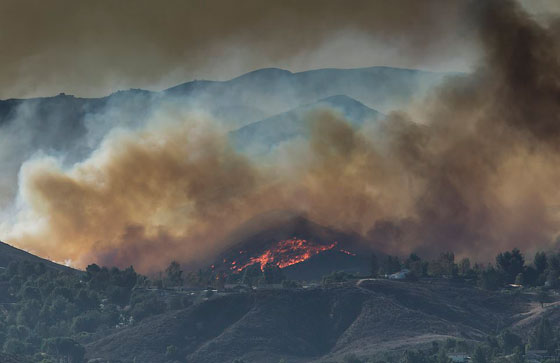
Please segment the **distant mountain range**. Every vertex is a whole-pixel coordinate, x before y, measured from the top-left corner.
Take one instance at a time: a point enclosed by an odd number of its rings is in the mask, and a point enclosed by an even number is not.
[[[331,107],[343,113],[353,123],[359,123],[368,118],[376,119],[383,113],[407,105],[411,100],[442,80],[447,74],[386,67],[372,67],[356,69],[323,69],[294,73],[285,70],[272,68],[257,70],[227,81],[194,81],[181,84],[163,91],[151,91],[134,89],[116,92],[108,96],[99,98],[82,98],[64,94],[44,98],[0,100],[0,157],[0,163],[3,167],[0,183],[0,206],[14,198],[17,182],[17,174],[22,163],[39,151],[59,157],[65,165],[71,165],[86,158],[99,144],[107,132],[118,126],[130,128],[142,127],[159,105],[170,104],[185,110],[201,110],[213,116],[224,124],[227,130],[233,131],[232,138],[234,144],[254,147],[258,150],[268,149],[287,138],[304,133],[302,119],[306,111],[314,107]]]
[[[360,102],[354,99],[344,95],[335,95],[318,101],[311,104],[304,105],[283,113],[266,118],[235,130],[230,133],[230,139],[232,143],[237,150],[250,152],[256,154],[267,153],[282,142],[297,137],[308,137],[310,130],[309,124],[306,121],[312,110],[329,109],[339,112],[352,126],[359,127],[363,125],[365,121],[375,122],[382,118],[383,114],[366,106]]]

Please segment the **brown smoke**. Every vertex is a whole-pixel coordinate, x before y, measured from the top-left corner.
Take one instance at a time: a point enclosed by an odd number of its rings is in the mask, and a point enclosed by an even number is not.
[[[188,262],[212,255],[223,247],[223,238],[239,224],[255,215],[280,208],[304,213],[317,222],[361,233],[380,249],[401,254],[416,250],[426,255],[446,250],[487,260],[498,250],[516,247],[528,249],[550,245],[559,231],[560,179],[558,140],[560,136],[560,57],[557,28],[541,26],[512,1],[474,2],[470,15],[475,20],[485,54],[478,69],[472,74],[453,77],[435,91],[414,114],[394,113],[379,126],[355,131],[337,114],[327,110],[309,114],[310,142],[293,141],[282,146],[271,163],[264,165],[236,154],[227,144],[227,139],[198,116],[181,117],[157,114],[154,125],[140,132],[112,133],[92,157],[69,171],[58,170],[51,160],[41,160],[27,164],[22,173],[22,195],[29,204],[34,218],[41,217],[43,224],[32,231],[15,233],[11,241],[57,260],[71,258],[79,267],[93,261],[121,265],[133,264],[143,271],[158,268],[173,258]]]
[[[461,38],[462,10],[466,1],[421,1],[410,0],[384,1],[354,0],[351,4],[342,0],[273,1],[251,0],[234,1],[224,0],[170,0],[163,2],[152,0],[123,1],[19,0],[5,0],[0,3],[0,41],[3,45],[0,61],[0,98],[46,95],[64,92],[83,96],[102,95],[120,88],[159,86],[161,79],[167,87],[193,77],[229,77],[258,68],[285,65],[287,59],[320,47],[334,34],[348,30],[366,34],[396,49],[408,58],[419,60],[430,53],[426,50],[453,44],[454,39]],[[327,66],[348,66],[349,53],[341,57]],[[235,65],[236,52],[253,54],[248,58],[241,57],[237,62],[249,63],[239,67]],[[230,73],[224,70],[217,74],[207,67],[208,63],[215,68],[234,67]],[[317,68],[312,63],[307,68]]]
[[[516,246],[529,249],[550,242],[558,231],[558,193],[555,184],[558,179],[558,140],[560,128],[560,72],[558,40],[557,33],[538,24],[512,1],[487,1],[474,4],[473,14],[478,21],[481,42],[486,52],[482,64],[474,74],[451,80],[438,91],[428,108],[427,129],[419,130],[417,125],[410,125],[420,135],[413,138],[408,137],[411,131],[398,130],[391,139],[407,170],[413,171],[412,181],[421,186],[422,191],[415,200],[416,206],[414,215],[404,221],[380,223],[370,231],[372,238],[384,241],[393,239],[392,245],[409,249],[416,244],[419,249],[450,249],[462,253],[484,257],[500,249]]]

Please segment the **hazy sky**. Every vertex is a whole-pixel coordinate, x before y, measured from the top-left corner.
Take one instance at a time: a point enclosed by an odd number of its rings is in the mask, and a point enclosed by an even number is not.
[[[440,70],[466,70],[476,56],[473,50],[464,1],[427,1],[407,0],[385,1],[358,0],[348,1],[331,0],[277,1],[248,0],[238,1],[174,1],[137,1],[3,0],[0,4],[0,98],[52,95],[61,92],[85,96],[103,95],[118,89],[139,87],[157,89],[194,79],[227,79],[257,68],[279,67],[297,71],[323,67],[357,67],[384,65]]]
[[[0,98],[52,95],[62,91],[83,96],[103,95],[118,89],[139,87],[157,89],[194,79],[227,79],[256,68],[280,67],[298,71],[322,67],[358,67],[381,65],[439,70],[467,71],[478,58],[466,8],[467,0],[396,0],[392,1],[344,0],[271,1],[253,0],[232,1],[224,0],[148,1],[3,0],[0,4]],[[542,15],[560,8],[556,0],[531,0],[523,2],[533,13]]]

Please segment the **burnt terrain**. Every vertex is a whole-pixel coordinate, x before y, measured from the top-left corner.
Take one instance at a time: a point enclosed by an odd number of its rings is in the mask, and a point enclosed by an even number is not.
[[[283,358],[286,362],[339,362],[350,352],[364,358],[398,358],[404,350],[428,346],[432,341],[443,341],[450,337],[476,341],[483,340],[498,329],[513,328],[532,315],[534,321],[542,314],[550,314],[556,309],[554,305],[539,312],[532,311],[535,305],[531,294],[512,295],[506,292],[487,292],[466,284],[444,279],[428,279],[413,283],[380,279],[365,279],[329,286],[292,289],[264,289],[251,292],[219,295],[185,309],[170,312],[144,320],[136,325],[117,330],[86,345],[87,357],[126,361],[133,360],[143,362],[166,362],[164,346],[175,345],[188,362],[230,362],[237,358],[249,362],[276,362]]]

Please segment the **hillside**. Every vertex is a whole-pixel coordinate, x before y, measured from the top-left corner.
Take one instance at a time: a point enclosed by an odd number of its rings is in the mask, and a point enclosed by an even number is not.
[[[346,118],[353,126],[357,128],[361,126],[366,122],[374,122],[382,118],[383,114],[366,106],[360,102],[347,96],[341,95],[336,95],[318,101],[311,104],[300,106],[292,110],[255,122],[231,132],[230,139],[235,148],[238,150],[251,152],[255,154],[261,154],[269,152],[280,143],[298,137],[308,137],[310,132],[310,126],[307,119],[311,112],[325,109],[337,111]]]
[[[231,247],[218,255],[213,264],[215,271],[225,271],[229,273],[242,270],[246,266],[256,263],[263,265],[268,262],[282,267],[283,273],[286,277],[296,280],[319,280],[325,275],[335,271],[344,271],[363,274],[368,274],[370,270],[370,262],[371,254],[374,250],[357,234],[346,233],[320,225],[302,216],[278,211],[261,215],[240,226],[232,235],[227,238],[227,243]],[[375,251],[380,256],[384,255]]]
[[[72,269],[66,266],[58,264],[46,259],[41,258],[37,256],[16,248],[11,246],[8,244],[0,242],[0,268],[7,268],[11,262],[18,262],[25,261],[33,263],[43,263],[45,267],[55,269],[61,271],[71,271]]]
[[[557,276],[559,254],[540,255],[535,264],[525,265],[518,250],[499,255],[496,266],[472,267],[463,261],[456,265],[452,255],[443,252],[438,260],[423,260],[413,254],[403,261],[393,256],[383,256],[376,271],[380,276],[407,268],[416,273],[403,280],[365,277],[364,271],[357,275],[342,273],[329,274],[320,281],[295,281],[269,282],[270,269],[246,268],[241,280],[221,275],[219,266],[182,272],[179,264],[172,264],[162,273],[149,278],[137,274],[131,266],[123,270],[92,265],[82,274],[54,273],[50,270],[24,263],[31,255],[4,245],[5,257],[19,263],[16,268],[0,269],[0,291],[9,293],[0,295],[0,342],[5,353],[33,360],[41,356],[60,359],[71,355],[76,362],[92,360],[99,363],[118,362],[168,363],[173,362],[231,362],[237,359],[247,362],[291,362],[342,363],[350,353],[359,357],[361,362],[400,362],[404,352],[418,350],[444,353],[449,342],[461,343],[473,352],[476,344],[497,348],[492,355],[510,354],[513,348],[544,346],[554,352],[560,340],[552,327],[545,340],[535,340],[541,326],[557,324],[560,319],[557,287],[544,288],[544,276]],[[292,265],[276,264],[288,278],[295,279],[340,269],[342,262],[358,268],[359,245],[352,242],[352,238],[298,216],[278,211],[250,221],[235,234],[239,244],[232,246],[257,256],[278,246],[277,239],[296,235],[307,239],[307,247],[330,246],[316,254],[305,254],[307,259]],[[339,247],[350,248],[356,256],[341,253],[348,259],[332,261],[332,257]],[[523,287],[509,285],[510,274],[526,281]],[[519,270],[505,270],[515,260],[520,260]],[[505,345],[504,334],[509,334],[511,345]],[[329,243],[335,236],[341,245]],[[292,251],[281,251],[293,258]],[[273,263],[285,261],[272,259]]]
[[[387,355],[399,355],[403,350],[426,345],[452,337],[470,340],[481,340],[495,331],[497,325],[511,325],[518,319],[517,314],[527,309],[530,296],[526,295],[513,299],[508,294],[487,292],[464,285],[443,280],[429,280],[416,283],[396,282],[385,280],[367,280],[323,288],[271,290],[260,290],[253,293],[223,295],[191,307],[147,319],[136,325],[124,328],[86,345],[87,357],[118,360],[135,359],[142,362],[166,362],[164,346],[175,345],[187,362],[229,362],[239,358],[249,362],[276,362],[282,358],[289,362],[338,362],[351,351],[361,357],[381,357]]]

